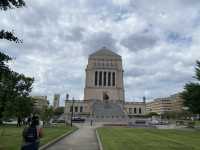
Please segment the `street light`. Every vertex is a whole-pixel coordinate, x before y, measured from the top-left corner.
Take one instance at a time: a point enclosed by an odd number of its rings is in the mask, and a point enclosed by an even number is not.
[[[73,109],[74,105],[73,107],[74,103],[74,98],[73,96],[72,103],[71,109],[72,107],[71,112],[71,128],[72,126],[73,114]]]
[[[64,113],[65,113],[65,123],[67,127],[67,123],[68,123],[67,120],[69,120],[69,114],[67,113],[66,109],[65,110]],[[69,94],[66,94],[65,106],[66,106],[66,102],[69,100]],[[66,107],[65,108],[66,108]]]

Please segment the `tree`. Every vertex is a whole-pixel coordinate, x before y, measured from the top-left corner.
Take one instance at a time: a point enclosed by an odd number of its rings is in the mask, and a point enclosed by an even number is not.
[[[8,117],[12,116],[19,117],[23,117],[30,113],[32,110],[32,102],[30,98],[29,97],[29,93],[31,92],[32,86],[34,79],[18,73],[11,70],[7,64],[8,62],[12,60],[12,58],[5,54],[1,52],[0,53],[0,120],[4,117]],[[0,3],[0,10],[7,11],[5,10],[9,9],[17,8],[25,6],[25,4],[24,0],[1,0]],[[0,39],[3,39],[11,41],[18,43],[22,43],[22,40],[19,40],[14,34],[12,30],[12,32],[3,30],[0,30]]]
[[[195,78],[196,78],[198,82],[194,83],[187,83],[184,88],[184,90],[181,95],[184,100],[184,105],[188,107],[191,112],[195,114],[200,114],[200,83],[199,85],[200,77],[200,61],[197,61],[196,63],[195,74]]]
[[[155,112],[151,112],[145,115],[146,117],[159,116],[159,114]]]
[[[15,37],[13,32],[12,32],[1,30],[0,33],[0,39],[5,39],[11,41],[13,41],[17,43],[21,43],[22,41],[23,40],[19,40],[16,36]]]
[[[191,113],[185,110],[183,111],[174,111],[164,112],[162,115],[163,118],[170,119],[186,119],[191,116]]]
[[[64,112],[64,107],[59,107],[54,110],[54,115],[57,116],[62,115]]]
[[[0,3],[0,9],[5,10],[15,8],[17,8],[25,6],[25,4],[24,0],[1,0]]]
[[[42,110],[40,114],[41,119],[44,121],[44,124],[49,122],[51,118],[52,118],[54,114],[53,109],[53,107],[51,107],[45,106]]]
[[[17,92],[16,96],[15,97],[13,102],[14,106],[13,111],[14,109],[14,114],[18,117],[27,117],[32,111],[33,104],[31,98],[29,97],[29,93],[30,93],[32,89],[32,85],[34,81],[34,79],[29,77],[26,77],[22,74],[18,74],[17,77],[17,82],[15,88]]]
[[[0,82],[1,83],[0,90],[0,118],[5,117],[14,116],[20,118],[25,117],[32,112],[32,102],[29,96],[29,92],[30,93],[32,89],[32,85],[34,81],[34,79],[29,77],[26,77],[25,75],[12,71],[8,68],[6,72],[5,70],[5,73],[1,73]]]
[[[25,6],[25,4],[24,0],[0,0],[0,10],[2,10],[6,11],[8,9],[19,8]],[[0,39],[4,39],[16,42],[21,42],[21,40],[19,40],[16,36],[15,37],[13,32],[11,32],[3,30],[0,30]]]

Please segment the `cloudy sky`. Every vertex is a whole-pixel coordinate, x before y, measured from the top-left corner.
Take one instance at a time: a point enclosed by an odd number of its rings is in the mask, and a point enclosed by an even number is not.
[[[50,100],[53,93],[58,93],[62,94],[62,99],[67,92],[76,99],[82,99],[85,79],[85,69],[87,62],[88,55],[102,47],[105,46],[121,55],[123,59],[125,91],[126,101],[140,100],[144,95],[149,99],[171,95],[182,90],[185,83],[193,81],[195,61],[200,59],[200,0],[169,0],[165,1],[157,0],[57,0],[52,3],[52,0],[26,0],[27,7],[23,8],[10,10],[5,12],[0,11],[0,29],[14,30],[17,36],[23,40],[23,44],[17,44],[0,40],[0,46],[1,50],[15,59],[10,64],[12,69],[19,72],[35,78],[34,88],[31,95],[48,95]]]

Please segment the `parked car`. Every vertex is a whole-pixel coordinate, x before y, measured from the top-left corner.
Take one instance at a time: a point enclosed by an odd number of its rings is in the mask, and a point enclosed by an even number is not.
[[[145,125],[146,123],[146,121],[144,120],[137,120],[136,119],[135,124],[141,124]]]
[[[72,122],[85,122],[85,119],[80,117],[73,117],[72,120]]]
[[[169,121],[165,120],[163,120],[158,123],[161,125],[165,125],[169,124]]]
[[[154,119],[150,121],[150,124],[153,125],[159,125],[159,120]]]
[[[3,123],[4,124],[17,125],[17,120],[13,119],[6,119],[8,120],[4,120]]]

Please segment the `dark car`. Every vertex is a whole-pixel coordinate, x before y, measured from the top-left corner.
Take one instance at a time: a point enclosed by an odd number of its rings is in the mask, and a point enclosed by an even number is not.
[[[72,120],[72,122],[85,122],[85,119],[80,117],[73,117]]]

